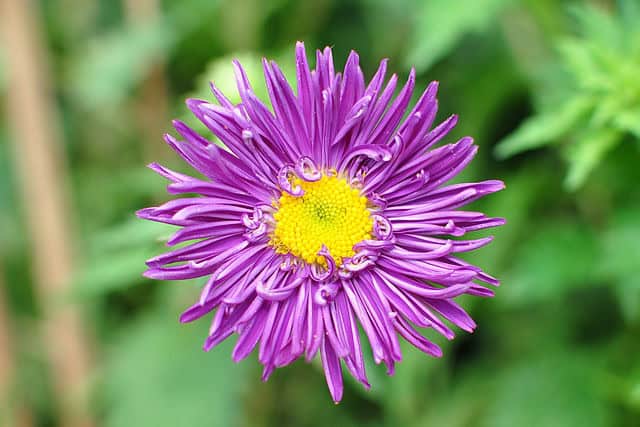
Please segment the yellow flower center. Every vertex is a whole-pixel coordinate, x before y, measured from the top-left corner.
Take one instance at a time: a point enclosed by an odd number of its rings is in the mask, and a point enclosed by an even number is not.
[[[298,185],[305,191],[302,196],[296,197],[284,192],[279,199],[274,217],[276,224],[269,243],[275,247],[278,253],[290,253],[310,264],[315,263],[326,265],[325,257],[317,255],[324,244],[338,266],[342,264],[342,258],[354,256],[353,246],[360,241],[371,238],[373,221],[367,208],[367,198],[361,195],[358,189],[351,188],[345,179],[334,176],[323,175],[319,181],[309,182],[296,178],[292,181],[294,186]]]

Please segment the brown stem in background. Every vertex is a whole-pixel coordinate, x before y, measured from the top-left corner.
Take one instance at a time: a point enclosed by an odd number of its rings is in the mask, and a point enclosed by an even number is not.
[[[0,410],[4,404],[12,404],[15,400],[13,396],[13,387],[16,376],[16,366],[14,356],[15,342],[12,338],[11,329],[12,323],[9,316],[8,305],[5,300],[5,293],[6,289],[4,281],[4,272],[0,264]],[[28,427],[33,425],[27,409],[19,403],[4,417],[4,421],[13,421],[13,425],[17,427]]]
[[[156,62],[152,67],[141,87],[139,97],[134,101],[138,127],[142,140],[145,160],[149,162],[160,160],[167,157],[168,149],[162,141],[162,135],[168,128],[169,105],[164,67],[164,58],[156,58]],[[126,17],[132,27],[147,25],[161,18],[159,0],[124,0]]]
[[[76,308],[61,301],[73,274],[73,241],[70,224],[66,170],[60,150],[62,146],[57,122],[55,101],[50,91],[48,65],[35,3],[30,0],[0,0],[0,26],[4,31],[8,57],[7,72],[8,76],[7,107],[14,151],[32,245],[34,266],[34,277],[44,317],[44,331],[56,395],[60,401],[62,418],[59,424],[68,427],[93,426],[83,391],[90,372],[88,350],[81,321]]]

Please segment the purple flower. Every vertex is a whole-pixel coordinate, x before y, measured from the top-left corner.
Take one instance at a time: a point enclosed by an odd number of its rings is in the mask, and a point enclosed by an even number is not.
[[[168,191],[173,194],[196,193],[201,196],[178,198],[160,206],[139,210],[138,217],[180,226],[167,244],[192,243],[148,260],[145,277],[162,280],[208,277],[198,302],[184,312],[180,319],[187,323],[214,312],[204,350],[208,350],[235,333],[238,337],[232,360],[241,361],[258,346],[258,359],[264,366],[263,381],[278,367],[285,366],[303,355],[310,362],[319,352],[330,392],[335,402],[341,401],[343,387],[341,361],[356,379],[368,388],[359,330],[363,331],[371,345],[375,362],[385,364],[390,375],[402,357],[398,335],[429,355],[440,357],[441,349],[415,328],[431,328],[451,340],[455,335],[443,319],[471,333],[476,324],[453,299],[461,294],[489,297],[499,281],[454,255],[489,244],[491,237],[462,241],[467,232],[502,225],[504,220],[457,208],[504,187],[500,180],[447,185],[473,158],[478,148],[470,137],[434,148],[458,121],[454,115],[432,128],[437,109],[437,82],[431,83],[410,112],[406,114],[415,84],[415,71],[394,99],[398,76],[392,75],[385,84],[386,59],[366,85],[356,52],[349,54],[343,73],[335,73],[330,47],[316,53],[316,69],[310,70],[302,42],[296,46],[297,96],[276,64],[263,59],[265,79],[273,111],[256,97],[240,64],[234,63],[241,103],[235,106],[212,84],[217,104],[191,99],[186,102],[191,110],[227,148],[221,148],[177,120],[173,123],[181,141],[168,134],[165,141],[205,178],[193,178],[152,163],[151,168],[169,180]]]

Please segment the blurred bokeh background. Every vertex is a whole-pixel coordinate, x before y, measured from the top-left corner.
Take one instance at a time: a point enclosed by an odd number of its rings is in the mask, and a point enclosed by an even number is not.
[[[561,1],[551,0],[233,0],[0,0],[0,426],[142,427],[190,426],[497,426],[640,426],[640,0]],[[432,80],[440,80],[440,119],[457,112],[461,122],[449,140],[472,134],[481,148],[478,157],[460,180],[502,178],[508,189],[476,204],[478,208],[507,219],[493,244],[468,257],[503,280],[495,299],[464,299],[462,303],[480,324],[476,332],[447,343],[427,331],[446,350],[443,359],[432,359],[407,346],[395,377],[387,377],[381,368],[370,363],[371,392],[348,380],[343,403],[332,404],[319,365],[297,362],[262,384],[255,358],[234,365],[228,342],[205,354],[201,349],[208,322],[179,326],[177,316],[198,293],[199,280],[191,283],[152,282],[141,277],[145,259],[160,252],[170,228],[135,219],[134,210],[166,200],[164,181],[143,166],[157,160],[182,171],[186,169],[160,140],[174,116],[190,121],[183,99],[191,96],[207,98],[210,79],[236,100],[230,60],[240,58],[257,87],[262,87],[260,57],[276,58],[291,78],[294,41],[305,40],[308,50],[331,45],[339,68],[352,48],[359,52],[366,77],[370,77],[381,58],[390,57],[390,68],[404,78],[412,65],[417,68],[419,89]]]

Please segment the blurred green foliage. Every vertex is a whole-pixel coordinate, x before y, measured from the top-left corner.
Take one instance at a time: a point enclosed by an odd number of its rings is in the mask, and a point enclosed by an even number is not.
[[[428,0],[319,0],[314,2],[239,0],[231,2],[200,0],[162,1],[160,16],[132,27],[120,0],[40,0],[40,5],[72,180],[73,211],[82,259],[68,299],[84,312],[95,340],[98,363],[92,382],[92,402],[98,422],[108,427],[219,426],[562,426],[640,426],[640,167],[640,1]],[[159,160],[175,168],[187,170],[162,144],[161,136],[171,125],[167,117],[152,139],[142,133],[136,109],[151,71],[164,66],[171,116],[189,120],[184,101],[188,96],[207,98],[210,79],[236,101],[230,59],[238,57],[245,64],[258,95],[265,98],[259,60],[264,55],[276,59],[291,78],[294,41],[305,40],[308,49],[330,45],[340,67],[350,49],[359,51],[366,76],[371,76],[381,56],[391,57],[390,68],[403,76],[415,65],[421,89],[432,80],[441,81],[440,118],[459,112],[460,124],[454,135],[472,134],[482,149],[463,179],[502,178],[508,189],[476,204],[479,209],[508,219],[492,245],[467,257],[504,281],[494,300],[463,299],[479,326],[473,336],[460,332],[453,343],[433,337],[446,350],[443,359],[432,359],[407,346],[394,378],[370,361],[371,392],[347,379],[344,402],[333,406],[318,365],[301,362],[277,371],[269,382],[261,383],[256,358],[233,365],[227,342],[208,354],[199,349],[207,328],[206,321],[187,326],[176,323],[179,312],[197,295],[199,283],[155,283],[141,277],[145,259],[160,251],[170,228],[135,220],[134,210],[167,199],[161,179],[142,167],[146,161]],[[30,273],[31,258],[6,129],[8,118],[0,121],[0,167],[8,178],[0,180],[0,231],[10,310],[17,330],[32,331],[40,316]],[[54,399],[43,364],[40,344],[28,333],[20,333],[17,346],[20,359],[15,395],[29,401],[38,425],[55,425]],[[5,47],[0,50],[0,96],[4,97],[2,64],[7,60]]]
[[[425,71],[437,61],[455,49],[456,45],[464,36],[478,34],[486,31],[489,26],[495,23],[498,15],[512,0],[464,0],[453,2],[446,0],[423,1],[418,7],[417,24],[409,45],[409,51],[405,62],[409,67],[414,66],[419,71]]]
[[[590,6],[579,6],[571,9],[578,27],[578,34],[566,37],[556,43],[565,76],[549,76],[548,86],[543,89],[551,96],[541,98],[540,113],[528,119],[498,146],[497,153],[504,157],[529,149],[551,144],[562,144],[569,167],[565,183],[568,189],[576,189],[582,185],[590,173],[610,150],[621,142],[640,143],[640,80],[637,75],[640,68],[640,6],[636,0],[621,0],[615,14]]]

